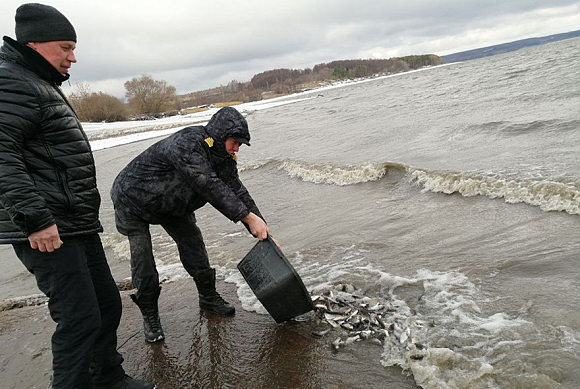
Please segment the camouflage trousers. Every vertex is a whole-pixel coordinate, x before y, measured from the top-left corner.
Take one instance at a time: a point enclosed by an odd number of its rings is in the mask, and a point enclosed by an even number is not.
[[[137,289],[136,298],[156,294],[159,288],[159,276],[154,259],[150,228],[151,223],[127,208],[122,208],[115,205],[115,218],[117,230],[122,234],[128,237],[130,248],[132,281]],[[178,218],[167,218],[153,224],[160,224],[176,243],[181,261],[185,269],[197,282],[202,274],[206,274],[210,267],[207,253],[201,232],[196,223],[195,215],[193,213],[187,216]]]

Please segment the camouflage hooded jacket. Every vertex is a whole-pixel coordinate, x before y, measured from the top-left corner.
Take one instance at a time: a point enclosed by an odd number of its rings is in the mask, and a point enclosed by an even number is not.
[[[234,135],[250,139],[248,125],[243,116],[234,108],[226,107],[215,113],[206,126],[193,126],[185,128],[151,146],[129,163],[118,175],[111,190],[111,195],[116,209],[126,207],[153,224],[159,224],[166,218],[181,217],[190,214],[208,202],[231,221],[238,222],[250,212],[262,217],[254,201],[238,177],[237,162],[225,151],[225,142],[227,138]]]

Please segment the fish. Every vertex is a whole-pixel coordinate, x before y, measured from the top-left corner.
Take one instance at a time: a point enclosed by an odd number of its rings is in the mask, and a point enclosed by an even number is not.
[[[340,325],[333,320],[326,320],[326,322],[334,328],[340,327],[338,326]]]
[[[376,311],[380,310],[384,308],[384,306],[378,303],[376,303],[376,304],[370,307],[367,307],[367,310],[372,311]]]
[[[402,332],[399,339],[401,344],[405,343],[407,340],[410,334],[410,330],[409,328],[405,328]]]
[[[338,314],[326,312],[325,314],[324,312],[324,318],[328,320],[338,321],[345,320],[349,317],[341,314]]]
[[[420,361],[426,354],[427,347],[424,342],[422,333],[435,326],[434,320],[423,317],[419,318],[416,311],[410,310],[406,306],[400,310],[401,304],[392,302],[383,297],[370,297],[352,284],[341,283],[324,292],[312,295],[312,300],[315,304],[315,317],[319,324],[328,328],[318,328],[312,331],[312,336],[321,337],[334,333],[338,335],[330,344],[335,351],[360,341],[368,341],[381,346],[389,347],[390,352],[399,352],[411,360]]]
[[[377,317],[376,319],[380,327],[384,329],[386,328],[386,326],[381,317]]]
[[[344,315],[348,315],[352,310],[352,308],[347,306],[345,306],[338,308],[330,309],[328,310],[332,313],[335,313]]]
[[[365,330],[360,332],[360,337],[363,339],[367,339],[371,336],[373,331],[371,330]]]
[[[325,335],[330,332],[331,329],[330,328],[326,328],[328,329],[317,331],[312,331],[312,334],[318,337],[321,337]]]

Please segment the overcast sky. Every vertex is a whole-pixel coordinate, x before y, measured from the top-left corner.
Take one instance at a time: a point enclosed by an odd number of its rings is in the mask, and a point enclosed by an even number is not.
[[[78,39],[76,53],[78,61],[71,69],[70,83],[88,83],[94,92],[100,91],[122,97],[124,93],[124,82],[145,73],[166,81],[177,88],[179,94],[226,84],[232,80],[249,81],[254,74],[277,68],[305,69],[320,63],[341,59],[378,58],[430,53],[441,55],[527,38],[547,35],[580,29],[580,1],[565,0],[317,0],[93,0],[57,0],[42,2],[58,8],[75,26]],[[22,1],[0,0],[0,26],[2,34],[14,38],[14,13]]]

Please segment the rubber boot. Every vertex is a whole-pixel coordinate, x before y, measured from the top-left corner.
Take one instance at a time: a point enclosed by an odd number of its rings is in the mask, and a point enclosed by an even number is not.
[[[216,276],[215,273],[215,269],[211,268],[197,274],[195,280],[199,295],[199,303],[200,309],[212,312],[221,315],[233,315],[235,312],[235,308],[229,303],[222,298],[216,290],[215,285]]]
[[[151,295],[142,295],[138,300],[135,294],[130,295],[131,298],[139,308],[142,314],[143,318],[144,335],[147,342],[152,343],[164,340],[165,337],[163,331],[160,321],[158,309],[158,300],[161,289],[160,287],[157,292]]]

